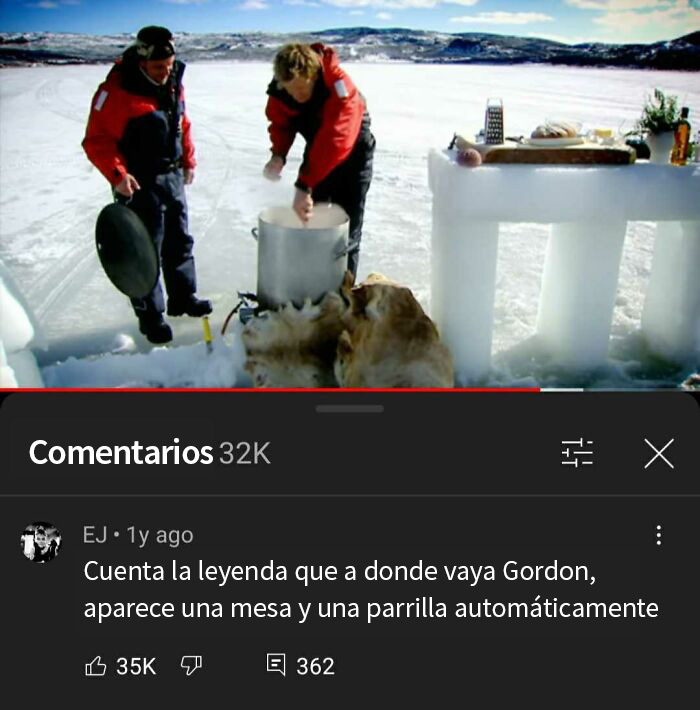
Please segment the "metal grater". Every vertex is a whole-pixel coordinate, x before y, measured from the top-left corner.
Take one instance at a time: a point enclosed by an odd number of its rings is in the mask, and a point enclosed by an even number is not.
[[[487,102],[485,118],[485,144],[500,144],[504,143],[503,101],[500,98],[489,98]]]

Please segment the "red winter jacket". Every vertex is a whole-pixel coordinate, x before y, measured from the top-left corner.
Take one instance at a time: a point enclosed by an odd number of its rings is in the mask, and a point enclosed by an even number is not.
[[[185,64],[175,61],[172,79],[172,118],[160,104],[157,89],[140,75],[138,66],[126,66],[119,60],[94,95],[86,132],[82,145],[90,160],[114,187],[123,180],[127,172],[137,176],[162,172],[174,162],[181,161],[183,168],[195,168],[194,147],[191,136],[191,124],[185,112],[182,78]]]
[[[266,115],[270,122],[268,129],[273,154],[286,158],[298,131],[307,139],[307,148],[297,183],[298,187],[312,189],[349,156],[358,138],[366,108],[364,99],[350,78],[341,68],[335,51],[320,44],[312,44],[312,48],[321,56],[322,70],[318,80],[323,84],[314,88],[314,95],[308,104],[299,104],[273,80],[268,89]]]

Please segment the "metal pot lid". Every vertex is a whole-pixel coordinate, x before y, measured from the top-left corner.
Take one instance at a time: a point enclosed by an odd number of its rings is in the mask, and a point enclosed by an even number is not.
[[[145,226],[137,214],[124,205],[113,203],[103,208],[98,217],[96,225],[96,245],[99,258],[105,272],[112,283],[124,294],[133,298],[142,298],[150,293],[158,280],[159,272],[158,257],[152,240]]]

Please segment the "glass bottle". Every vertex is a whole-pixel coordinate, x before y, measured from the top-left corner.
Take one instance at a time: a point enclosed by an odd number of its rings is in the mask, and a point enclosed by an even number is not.
[[[674,137],[674,147],[671,156],[671,163],[678,166],[686,165],[688,157],[691,127],[687,119],[689,112],[688,106],[681,109],[681,118],[676,127]]]

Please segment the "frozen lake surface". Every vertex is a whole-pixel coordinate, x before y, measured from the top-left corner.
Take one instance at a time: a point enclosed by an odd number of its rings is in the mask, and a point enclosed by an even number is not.
[[[175,347],[153,351],[139,333],[127,300],[113,288],[101,270],[94,248],[94,224],[98,211],[112,199],[106,181],[88,162],[80,146],[92,95],[109,66],[66,66],[4,69],[0,72],[0,256],[40,322],[45,349],[36,352],[49,386],[229,386],[246,383],[241,371],[242,352],[234,331],[218,344],[213,358],[205,355],[198,321],[174,318]],[[677,95],[693,116],[700,116],[700,89],[696,74],[540,66],[463,66],[350,63],[344,67],[367,98],[377,142],[372,186],[368,196],[359,277],[376,270],[410,287],[429,311],[431,198],[427,183],[427,154],[430,147],[446,147],[455,131],[473,135],[482,125],[487,96],[499,96],[504,100],[506,135],[527,134],[546,118],[567,117],[594,126],[631,130],[646,94],[656,86]],[[185,82],[198,162],[197,176],[188,193],[191,231],[195,237],[200,294],[214,299],[213,328],[216,332],[237,300],[237,291],[256,290],[256,247],[250,233],[262,208],[290,202],[304,141],[295,144],[282,181],[273,185],[260,176],[269,154],[264,107],[271,66],[261,63],[201,63],[188,65]],[[650,268],[655,228],[653,223],[632,223],[626,237],[614,317],[609,367],[583,377],[558,370],[540,356],[534,334],[547,231],[543,224],[505,224],[499,251],[493,349],[494,363],[489,385],[632,387],[674,387],[699,366],[696,361],[673,367],[649,357],[638,329]]]

